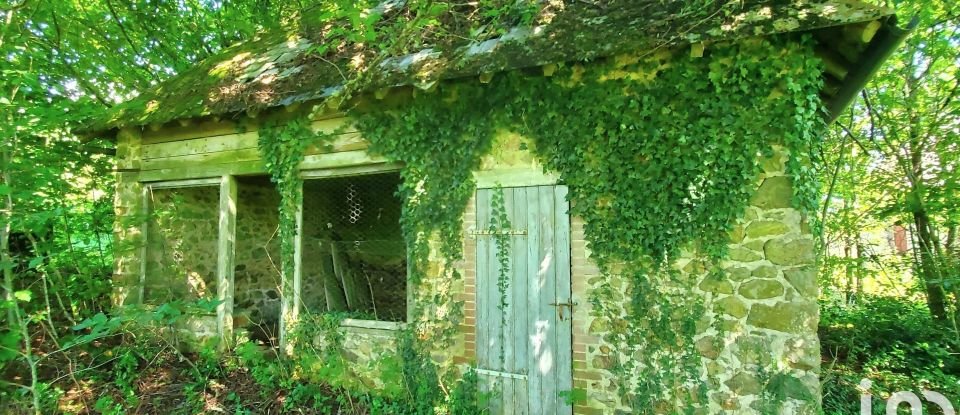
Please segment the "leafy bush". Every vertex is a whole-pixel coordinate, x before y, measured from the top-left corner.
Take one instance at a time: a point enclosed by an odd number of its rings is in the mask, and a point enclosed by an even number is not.
[[[848,306],[837,304],[823,304],[820,328],[821,347],[824,361],[822,377],[824,413],[829,414],[860,414],[861,379],[869,379],[872,383],[873,413],[884,414],[886,398],[892,393],[903,390],[919,394],[921,388],[944,394],[953,403],[960,397],[960,360],[957,356],[960,346],[956,332],[933,320],[923,303],[897,297],[863,297],[858,305]]]

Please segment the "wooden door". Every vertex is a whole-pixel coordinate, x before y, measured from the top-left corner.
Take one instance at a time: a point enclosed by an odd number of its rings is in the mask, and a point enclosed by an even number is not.
[[[476,340],[478,371],[483,387],[492,393],[491,414],[571,414],[572,409],[558,393],[572,389],[572,359],[570,259],[570,225],[565,186],[534,186],[529,187],[503,188],[504,210],[510,221],[509,229],[490,230],[491,216],[497,214],[490,205],[496,189],[479,189],[476,196],[477,280],[477,333]],[[502,292],[498,285],[500,273],[496,232],[507,233],[510,241],[508,269],[504,279],[509,284]]]

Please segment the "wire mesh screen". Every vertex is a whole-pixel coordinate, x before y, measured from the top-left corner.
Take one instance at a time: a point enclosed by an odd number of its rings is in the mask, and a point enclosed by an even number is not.
[[[406,278],[407,270],[406,249],[400,226],[401,201],[395,194],[400,182],[399,173],[387,173],[370,175],[306,181],[304,185],[303,228],[303,277],[302,302],[307,312],[341,311],[350,313],[352,317],[372,320],[403,321],[406,317]]]

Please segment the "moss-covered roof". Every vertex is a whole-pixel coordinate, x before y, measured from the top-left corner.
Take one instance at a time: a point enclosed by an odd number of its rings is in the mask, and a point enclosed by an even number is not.
[[[363,67],[363,62],[380,61],[374,68],[367,68],[370,89],[401,85],[426,85],[441,80],[561,62],[577,61],[687,42],[692,43],[848,26],[883,20],[890,16],[890,11],[853,0],[748,0],[705,17],[690,8],[690,0],[582,0],[573,2],[548,2],[532,27],[514,28],[500,37],[479,42],[463,41],[442,46],[424,47],[417,52],[375,60],[372,52],[359,47],[341,47],[336,55],[319,55],[316,46],[324,43],[322,35],[300,32],[264,34],[251,41],[229,48],[133,99],[117,106],[81,130],[100,131],[121,127],[163,123],[179,119],[226,114],[286,105],[330,96],[340,89],[351,72]],[[854,63],[856,56],[847,56],[847,65]]]

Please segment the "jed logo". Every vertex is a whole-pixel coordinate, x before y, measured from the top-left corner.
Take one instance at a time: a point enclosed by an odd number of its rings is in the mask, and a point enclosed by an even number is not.
[[[885,411],[885,415],[896,415],[897,411],[901,404],[906,403],[910,406],[911,415],[922,415],[922,401],[914,392],[899,391],[892,394],[887,400]],[[939,393],[927,390],[921,390],[924,399],[939,406],[944,415],[957,415],[952,405],[946,397]],[[872,382],[866,378],[860,381],[861,397],[861,415],[868,415],[872,414],[872,410],[873,396],[868,392],[872,386]]]

